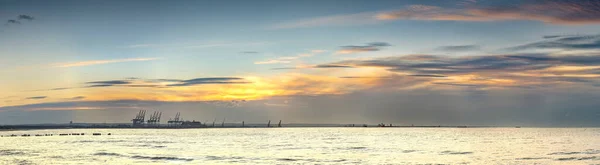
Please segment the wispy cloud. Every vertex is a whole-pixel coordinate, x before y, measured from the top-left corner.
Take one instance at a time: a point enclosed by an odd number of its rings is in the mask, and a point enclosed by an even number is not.
[[[600,23],[600,18],[597,17],[600,15],[600,1],[590,0],[573,1],[553,0],[545,1],[524,1],[520,4],[515,4],[503,6],[495,6],[473,7],[464,9],[456,8],[445,8],[436,6],[416,5],[412,5],[400,10],[389,12],[382,12],[375,17],[380,20],[430,20],[453,21],[492,21],[515,20],[527,20],[555,24],[595,24]]]
[[[34,17],[27,15],[20,15],[16,18],[19,20],[26,20],[30,21],[34,20]]]
[[[190,86],[206,84],[240,84],[249,83],[242,78],[234,77],[202,77],[204,78],[199,78],[183,80],[177,79],[139,79],[117,80],[97,81],[87,82],[84,84],[88,84],[85,88],[110,87],[121,87],[144,88],[164,88],[173,87]]]
[[[16,20],[7,20],[7,24],[5,25],[14,24],[21,24],[21,22]]]
[[[77,97],[68,98],[71,100],[81,100],[87,98],[84,96],[75,96]]]
[[[315,68],[352,68],[352,66],[345,65],[341,65],[327,64],[322,64],[320,65],[316,65],[312,67]]]
[[[313,56],[327,51],[324,50],[312,50],[306,53],[301,53],[294,56],[279,57],[265,60],[263,61],[258,61],[253,64],[283,64],[292,63],[292,62],[301,58],[304,58]]]
[[[36,100],[43,99],[47,98],[47,96],[36,96],[32,97],[28,97],[24,99],[32,100]]]
[[[327,26],[344,26],[355,25],[376,24],[384,21],[397,20],[418,20],[441,21],[464,21],[471,22],[494,21],[525,20],[542,22],[550,24],[575,25],[580,24],[596,24],[600,23],[600,1],[594,0],[555,0],[533,1],[519,1],[515,3],[505,5],[485,6],[475,0],[465,0],[457,2],[458,8],[423,5],[416,4],[406,6],[401,9],[392,11],[382,11],[326,16],[289,21],[269,26],[269,29],[305,28]]]
[[[61,90],[66,90],[71,88],[51,88],[53,89],[49,89],[54,91]]]
[[[199,78],[186,80],[182,80],[177,83],[166,85],[169,86],[191,86],[205,84],[242,84],[249,83],[242,78],[234,77],[209,77],[207,78]]]
[[[254,51],[243,51],[239,53],[246,54],[257,54],[260,52]]]
[[[86,87],[108,87],[118,85],[130,84],[131,83],[130,81],[118,80],[111,80],[109,81],[100,81],[86,82],[86,84],[90,84],[90,85]]]
[[[365,76],[342,76],[344,77],[340,77],[338,78],[349,79],[379,79],[392,78],[390,77],[381,77]]]
[[[107,60],[99,60],[85,61],[75,62],[65,63],[53,64],[52,67],[66,68],[69,67],[78,67],[87,66],[104,64],[117,63],[127,62],[144,61],[150,61],[160,59],[158,58],[131,58],[127,59],[123,59]]]
[[[468,51],[479,50],[481,47],[478,45],[452,45],[450,46],[444,46],[436,48],[436,50],[443,51],[457,52],[464,51]]]
[[[26,20],[30,21],[34,20],[34,17],[27,15],[20,15],[15,19],[11,19],[7,20],[6,24],[4,25],[17,24],[21,24],[21,20]]]
[[[327,68],[333,69],[338,68],[354,68],[351,66],[346,65],[328,64],[318,64],[316,65],[305,65],[293,67],[287,67],[271,68],[271,70],[286,70],[303,69],[320,68],[322,69]]]
[[[286,63],[290,63],[294,60],[299,58],[297,57],[277,57],[279,58],[264,60],[266,61],[258,61],[253,64],[277,64]]]
[[[448,77],[443,75],[427,74],[412,74],[414,75],[410,75],[408,76],[419,77],[430,77],[435,78]]]
[[[600,54],[571,55],[565,56],[557,56],[549,54],[539,53],[535,54],[514,54],[456,57],[429,55],[415,55],[386,57],[362,60],[348,60],[326,64],[324,65],[336,65],[349,66],[355,68],[383,68],[389,71],[402,75],[418,78],[429,78],[428,84],[435,84],[461,86],[486,87],[534,87],[542,84],[551,85],[560,85],[560,83],[581,83],[581,85],[595,86],[600,83],[597,79],[600,77]]]
[[[366,45],[362,46],[348,45],[350,46],[342,46],[342,49],[339,50],[335,53],[338,54],[348,54],[359,53],[364,52],[377,51],[381,50],[381,48],[389,46],[392,46],[388,43],[382,42],[371,42]]]
[[[479,2],[476,0],[462,0],[457,3],[458,5],[469,6],[477,4]]]
[[[342,15],[337,15],[320,17],[303,19],[284,22],[269,26],[268,29],[280,29],[301,28],[305,28],[325,26],[335,26],[352,25],[356,25],[373,24],[378,22],[374,18],[375,13],[366,12],[368,13],[362,13]]]
[[[518,50],[539,49],[569,49],[573,50],[574,49],[579,50],[596,49],[600,49],[600,35],[571,35],[567,36],[547,36],[543,37],[547,40],[512,47],[506,49],[511,50]]]

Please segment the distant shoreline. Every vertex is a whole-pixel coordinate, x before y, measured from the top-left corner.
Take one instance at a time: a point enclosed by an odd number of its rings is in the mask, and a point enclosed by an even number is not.
[[[264,124],[249,124],[243,125],[235,123],[228,123],[216,125],[201,125],[187,126],[163,124],[155,125],[134,125],[122,123],[107,124],[85,123],[75,123],[73,124],[48,124],[26,125],[0,125],[0,131],[10,131],[33,130],[65,129],[200,129],[223,128],[327,128],[325,127],[334,128],[599,128],[598,126],[568,127],[531,127],[509,126],[471,126],[467,125],[457,126],[429,125],[400,125],[384,126],[380,125],[350,124],[304,124],[300,123],[296,124],[281,124],[281,126]]]
[[[216,126],[214,127],[210,126],[188,127],[162,126],[164,127],[151,126],[143,127],[133,127],[99,126],[48,126],[38,125],[34,126],[22,125],[14,125],[10,126],[0,126],[0,131],[7,131],[30,130],[34,130],[57,129],[203,129],[226,128],[282,128],[488,128],[492,126],[387,126],[383,127],[374,125],[362,126],[358,126],[352,127],[341,125],[337,126],[333,125],[309,125],[305,126],[291,125],[283,125],[280,127],[274,126],[268,127],[264,125],[248,126]]]

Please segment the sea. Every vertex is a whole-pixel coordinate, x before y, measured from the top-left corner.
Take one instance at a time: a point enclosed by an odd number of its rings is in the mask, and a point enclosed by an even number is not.
[[[459,164],[487,165],[496,164],[573,164],[600,165],[600,128],[368,128],[356,127],[349,128],[211,128],[189,129],[64,129],[13,131],[0,132],[4,136],[11,135],[32,134],[28,137],[0,137],[0,164],[20,165],[39,164],[158,164],[342,164],[412,164],[416,165]],[[85,135],[58,136],[58,134],[72,134],[82,133]],[[54,134],[54,136],[33,136],[36,134]],[[94,137],[92,133],[102,133]]]

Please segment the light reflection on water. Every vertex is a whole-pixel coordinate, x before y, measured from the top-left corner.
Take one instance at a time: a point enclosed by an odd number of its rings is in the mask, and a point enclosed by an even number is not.
[[[167,163],[182,164],[536,164],[596,164],[600,162],[600,128],[242,128],[182,129],[177,130],[155,129],[76,129],[20,131],[0,132],[0,135],[21,134],[56,134],[50,137],[0,137],[0,164],[163,164]],[[55,136],[59,133],[86,133],[82,136]],[[90,136],[96,132],[104,133],[102,136]],[[106,136],[109,132],[114,135]]]

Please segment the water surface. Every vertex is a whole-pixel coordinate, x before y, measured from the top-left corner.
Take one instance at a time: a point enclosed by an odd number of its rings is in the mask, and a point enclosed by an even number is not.
[[[208,129],[77,129],[41,130],[0,132],[1,135],[20,134],[56,134],[50,137],[0,137],[0,164],[176,164],[537,164],[600,164],[600,128],[221,128]],[[55,136],[59,133],[85,133],[85,136]],[[103,133],[103,136],[90,136],[95,132]],[[106,136],[109,132],[114,135]]]

